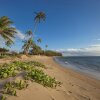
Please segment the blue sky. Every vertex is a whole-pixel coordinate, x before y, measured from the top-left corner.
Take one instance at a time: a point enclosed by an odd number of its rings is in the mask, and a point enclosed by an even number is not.
[[[46,13],[46,17],[47,17],[45,22],[39,24],[37,30],[35,34],[37,36],[34,38],[38,38],[38,37],[42,38],[43,42],[42,41],[41,45],[44,49],[45,44],[47,44],[49,45],[48,49],[61,50],[73,49],[86,48],[92,45],[96,45],[99,46],[100,42],[100,0],[0,0],[0,16],[4,16],[5,15],[12,19],[14,21],[14,25],[23,35],[27,30],[32,29],[33,31],[34,27],[34,12],[44,11]],[[12,49],[15,50],[20,50],[22,45],[21,39],[16,39],[15,43],[16,45],[15,47],[13,44]]]

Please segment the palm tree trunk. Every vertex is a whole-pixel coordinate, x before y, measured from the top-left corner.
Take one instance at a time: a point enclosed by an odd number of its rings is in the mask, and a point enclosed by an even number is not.
[[[35,34],[37,28],[38,22],[37,20],[34,25],[34,29],[33,34]]]
[[[4,31],[0,30],[0,34]]]

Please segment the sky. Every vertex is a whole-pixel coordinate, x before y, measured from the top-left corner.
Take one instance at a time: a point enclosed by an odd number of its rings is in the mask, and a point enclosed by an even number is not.
[[[46,44],[48,45],[48,49],[55,50],[62,52],[63,52],[64,55],[100,55],[100,9],[100,0],[0,0],[0,17],[3,16],[7,16],[12,20],[14,21],[13,26],[17,28],[18,34],[16,37],[15,44],[16,45],[12,45],[11,48],[13,50],[20,51],[23,44],[22,40],[24,39],[25,33],[28,29],[34,30],[34,19],[35,15],[34,12],[44,11],[46,14],[46,21],[44,22],[39,23],[35,34],[34,36],[35,40],[39,38],[42,38],[42,43],[38,45],[40,45],[44,50]],[[0,45],[1,44],[3,46],[1,41]],[[3,41],[1,38],[0,40]]]

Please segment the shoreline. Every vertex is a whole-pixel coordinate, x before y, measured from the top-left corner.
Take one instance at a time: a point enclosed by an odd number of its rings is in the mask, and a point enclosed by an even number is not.
[[[67,65],[60,61],[58,57],[53,57],[54,61],[60,65],[61,66],[65,68],[67,68],[74,71],[78,73],[86,76],[87,77],[93,78],[94,79],[100,81],[100,76],[99,74],[98,76],[96,72],[92,72],[88,70],[83,71],[83,70],[76,67],[72,65]]]
[[[100,100],[100,81],[93,79],[70,69],[66,68],[62,66],[56,62],[54,61],[53,57],[41,56],[32,56],[28,57],[24,56],[22,57],[17,59],[17,60],[22,61],[37,61],[43,63],[47,68],[42,70],[44,71],[44,72],[52,77],[55,77],[58,81],[62,82],[62,83],[61,87],[58,87],[55,89],[43,87],[43,86],[37,83],[33,82],[28,88],[24,90],[18,91],[18,96],[16,97],[12,97],[12,96],[7,99],[10,100],[34,100],[64,100],[68,99],[66,100]],[[12,60],[7,59],[4,61],[9,62],[13,60],[11,59]],[[1,61],[5,62],[2,60],[0,60],[0,64],[1,62]],[[15,61],[16,59],[16,58],[14,59]]]
[[[52,58],[56,64],[57,64],[59,68],[65,72],[72,73],[70,74],[76,75],[73,77],[78,77],[78,74],[80,76],[83,81],[85,77],[86,80],[93,81],[97,81],[97,85],[98,83],[98,81],[100,85],[100,81],[100,80],[90,76],[89,74],[86,74],[82,72],[80,72],[76,70],[72,69],[68,67],[66,67],[61,64],[54,59],[56,58]],[[100,86],[99,84],[98,86],[100,87]],[[90,83],[91,83],[91,82],[90,81]],[[93,83],[92,82],[92,84],[93,84]]]

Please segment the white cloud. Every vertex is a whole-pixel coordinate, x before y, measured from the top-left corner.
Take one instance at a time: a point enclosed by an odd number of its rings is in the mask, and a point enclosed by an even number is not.
[[[94,44],[96,45],[91,45],[91,47],[100,47],[100,44]]]
[[[15,27],[17,26],[14,25],[12,25],[10,26],[16,28],[17,34],[16,35],[19,39],[23,40],[25,37],[24,33],[20,30]]]
[[[97,45],[92,45],[86,48],[74,48],[64,49],[56,50],[63,53],[63,55],[68,56],[100,56],[100,44],[95,44]]]
[[[16,35],[22,40],[24,40],[25,36],[21,31],[17,29],[17,34]]]
[[[0,35],[0,47],[3,47],[5,44],[4,40]]]
[[[100,38],[96,39],[96,40],[100,41]]]

